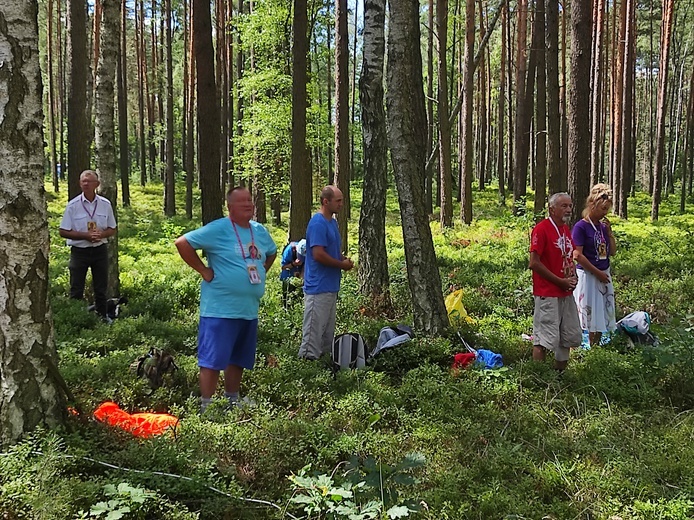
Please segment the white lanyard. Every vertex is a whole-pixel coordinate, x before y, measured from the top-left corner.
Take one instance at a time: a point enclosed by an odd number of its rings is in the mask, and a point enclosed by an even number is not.
[[[567,241],[568,237],[560,232],[556,224],[551,217],[546,218],[551,222],[557,233],[559,240],[558,244],[562,254],[564,258],[568,257],[569,249],[567,246]]]

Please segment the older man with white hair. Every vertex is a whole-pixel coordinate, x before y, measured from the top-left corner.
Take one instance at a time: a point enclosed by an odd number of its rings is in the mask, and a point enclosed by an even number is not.
[[[573,257],[574,247],[569,226],[573,206],[571,198],[567,193],[556,193],[549,198],[549,216],[536,225],[532,232],[531,238],[529,267],[532,271],[533,283],[534,305],[533,333],[534,339],[533,360],[543,361],[547,350],[551,350],[554,354],[556,369],[561,371],[566,368],[570,355],[570,349],[581,344],[582,336],[576,305],[572,294],[577,284],[576,268]]]

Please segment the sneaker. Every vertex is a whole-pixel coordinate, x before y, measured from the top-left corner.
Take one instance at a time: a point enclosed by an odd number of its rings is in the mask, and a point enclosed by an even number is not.
[[[257,403],[253,400],[246,396],[236,401],[228,401],[228,410],[238,409],[239,410],[245,410],[256,407]]]

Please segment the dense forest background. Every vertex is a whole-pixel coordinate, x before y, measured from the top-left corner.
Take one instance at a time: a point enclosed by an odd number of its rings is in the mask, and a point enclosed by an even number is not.
[[[183,205],[173,197],[173,183],[204,183],[208,175],[222,187],[241,182],[253,187],[259,221],[280,220],[282,208],[301,199],[291,189],[293,185],[310,186],[313,193],[335,179],[360,180],[369,176],[363,117],[371,56],[372,12],[383,14],[374,24],[399,32],[384,12],[385,2],[246,0],[213,2],[197,43],[195,13],[206,13],[206,3],[167,1],[77,2],[41,1],[40,18],[47,164],[55,185],[62,175],[75,176],[99,155],[93,132],[98,120],[99,59],[103,57],[105,75],[115,79],[115,138],[117,162],[103,168],[105,175],[119,181],[121,204],[129,205],[129,183],[165,182],[167,188],[162,207],[168,216],[183,210],[191,217],[190,189]],[[627,217],[628,198],[638,189],[653,195],[652,218],[657,219],[660,196],[681,192],[681,211],[692,186],[692,7],[685,2],[596,1],[571,4],[549,1],[428,1],[419,5],[421,71],[426,103],[426,208],[430,214],[439,207],[442,226],[452,225],[451,194],[463,202],[460,218],[468,224],[473,217],[473,185],[480,189],[491,182],[498,185],[500,201],[512,196],[516,211],[522,211],[528,187],[535,195],[534,211],[542,211],[547,193],[568,189],[580,202],[591,182],[606,181],[614,186],[617,214]],[[71,133],[81,151],[70,152]],[[195,88],[202,67],[206,84]],[[306,208],[296,214],[306,219]],[[73,179],[70,194],[78,188]]]

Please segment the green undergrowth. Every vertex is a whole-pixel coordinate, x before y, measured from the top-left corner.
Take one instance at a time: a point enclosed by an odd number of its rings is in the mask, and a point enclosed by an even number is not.
[[[694,517],[694,348],[691,337],[694,317],[694,239],[692,215],[677,215],[665,202],[659,223],[651,224],[641,195],[635,199],[629,220],[612,219],[620,250],[613,263],[619,314],[648,309],[661,342],[660,347],[631,348],[618,336],[607,346],[574,352],[568,370],[560,377],[549,364],[531,362],[531,345],[520,336],[532,333],[532,295],[527,253],[532,217],[511,218],[509,207],[499,208],[494,189],[475,194],[475,223],[440,232],[438,222],[431,223],[444,293],[461,288],[466,309],[474,321],[459,331],[472,346],[502,353],[506,367],[497,371],[450,369],[454,354],[465,350],[455,334],[432,338],[419,335],[411,342],[385,352],[362,370],[331,375],[328,359],[312,363],[295,358],[301,338],[302,303],[298,297],[288,309],[282,308],[277,266],[271,272],[261,310],[256,369],[245,373],[241,392],[254,399],[256,406],[228,412],[218,403],[204,416],[198,415],[196,349],[198,278],[178,257],[172,240],[199,223],[179,217],[164,219],[157,211],[162,199],[160,186],[133,189],[133,207],[119,210],[121,291],[130,298],[123,316],[108,327],[66,296],[68,251],[56,233],[66,195],[48,197],[51,222],[51,296],[61,372],[87,414],[106,399],[118,402],[125,410],[170,412],[182,419],[175,434],[141,440],[85,418],[70,417],[64,430],[38,431],[0,456],[0,510],[9,518],[423,518],[430,519],[497,518],[684,519]],[[412,322],[401,233],[393,193],[387,223],[390,272],[395,315],[375,318],[358,292],[356,270],[345,275],[338,305],[337,332],[358,331],[374,347],[381,326]],[[180,369],[155,392],[128,368],[131,362],[154,346],[172,352]],[[284,226],[269,226],[279,248],[285,244],[287,231]],[[357,230],[352,224],[349,249],[356,259]],[[358,194],[352,202],[355,223],[359,205]]]

